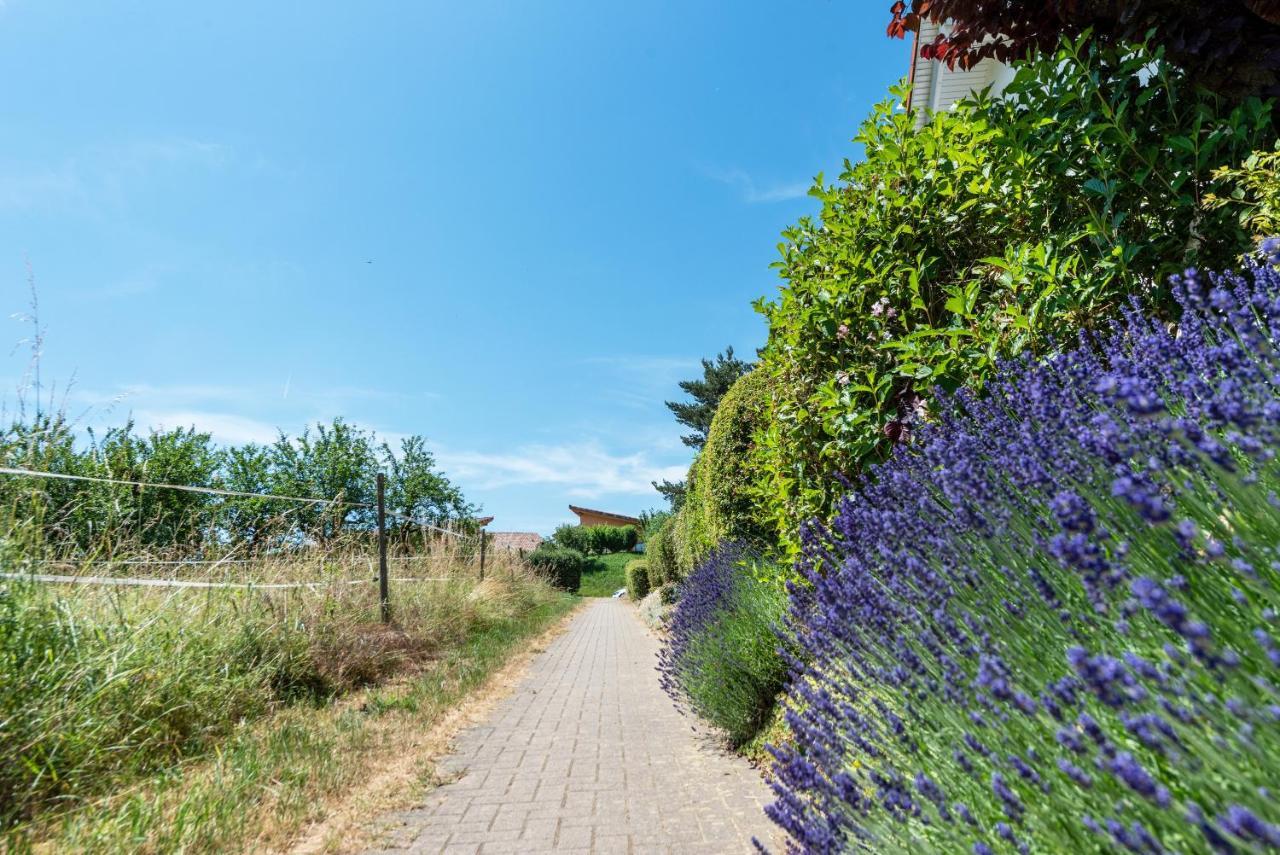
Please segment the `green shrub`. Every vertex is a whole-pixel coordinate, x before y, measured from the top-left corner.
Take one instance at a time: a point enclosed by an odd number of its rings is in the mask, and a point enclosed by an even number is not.
[[[643,559],[637,559],[628,564],[625,571],[626,585],[628,596],[632,601],[637,603],[650,592],[650,583],[647,562]]]
[[[564,590],[572,592],[577,591],[581,584],[581,578],[586,559],[581,551],[556,544],[543,543],[525,557],[526,562],[555,586]]]
[[[1212,209],[1229,207],[1236,212],[1241,226],[1260,239],[1280,235],[1280,147],[1276,150],[1255,152],[1238,168],[1224,167],[1215,172],[1215,177],[1225,185],[1221,195],[1215,194],[1206,199]]]
[[[563,525],[555,530],[551,539],[558,545],[576,550],[586,555],[602,555],[633,550],[639,541],[639,531],[633,526],[597,526]]]
[[[756,438],[768,425],[769,375],[762,371],[753,371],[741,377],[722,399],[712,422],[707,441],[695,465],[696,473],[689,480],[690,514],[698,514],[698,519],[685,521],[687,537],[692,543],[688,563],[690,567],[706,557],[714,543],[730,542],[744,543],[763,550],[773,545],[775,540],[766,512],[761,505],[760,483],[764,476],[757,466]]]
[[[626,552],[632,551],[639,541],[639,530],[634,526],[598,526],[590,528],[593,548],[597,554],[604,554]]]
[[[679,581],[682,577],[677,565],[677,559],[675,547],[675,539],[676,515],[670,515],[662,523],[656,532],[651,536],[646,544],[646,559],[648,566],[651,587],[673,584]]]
[[[585,554],[590,552],[588,529],[584,526],[569,524],[565,524],[556,528],[551,538],[553,544],[569,549],[573,549]]]
[[[820,180],[810,193],[822,203],[821,213],[785,231],[778,268],[786,282],[777,301],[756,304],[771,326],[760,369],[772,379],[768,428],[758,452],[770,514],[781,538],[793,548],[800,521],[828,512],[842,487],[836,473],[852,476],[910,434],[912,423],[927,417],[931,388],[979,385],[999,359],[1106,324],[1137,294],[1161,312],[1170,306],[1162,285],[1167,274],[1195,265],[1221,268],[1251,246],[1251,235],[1229,207],[1212,209],[1203,200],[1221,184],[1212,169],[1239,163],[1274,140],[1271,105],[1252,99],[1233,106],[1199,88],[1155,53],[1139,48],[1112,51],[1082,40],[1021,66],[1001,100],[975,99],[931,116],[918,128],[917,113],[902,110],[905,88],[877,107],[856,138],[867,157],[846,165],[837,186]]]
[[[672,543],[677,571],[677,579],[683,579],[710,554],[716,543],[711,538],[706,523],[706,509],[707,499],[704,481],[699,469],[700,456],[690,468],[687,478],[686,499],[675,516],[672,531]]]

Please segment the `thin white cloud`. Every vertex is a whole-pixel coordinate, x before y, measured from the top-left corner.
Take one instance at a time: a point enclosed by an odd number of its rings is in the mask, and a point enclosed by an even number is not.
[[[93,407],[117,407],[121,405],[158,412],[172,411],[233,412],[246,401],[280,400],[280,384],[263,381],[250,386],[209,383],[166,384],[127,384],[114,389],[77,389],[74,394],[75,402]],[[308,384],[300,381],[295,373],[284,371],[281,376],[289,378],[288,405],[300,411],[303,421],[326,420],[350,411],[352,402],[393,402],[405,399],[405,393],[354,386]],[[432,392],[416,392],[418,396],[434,397]]]
[[[585,365],[602,366],[614,374],[619,382],[607,386],[601,394],[602,399],[634,409],[650,409],[662,406],[661,401],[680,396],[678,382],[700,374],[700,361],[694,358],[642,355],[589,357],[580,361]]]
[[[275,426],[269,423],[232,414],[191,410],[164,411],[136,410],[132,414],[136,424],[142,429],[159,431],[186,428],[191,428],[211,434],[214,440],[221,444],[238,445],[248,443],[270,444],[277,439],[279,432]]]
[[[677,480],[685,475],[686,465],[659,465],[647,453],[613,454],[593,441],[581,444],[545,445],[527,445],[507,453],[486,453],[447,448],[436,448],[437,459],[450,478],[470,488],[488,490],[527,485],[551,485],[563,488],[566,496],[588,499],[611,494],[648,495],[653,493],[652,481],[665,479]]]
[[[165,170],[183,169],[206,170],[220,168],[230,160],[232,151],[220,143],[179,137],[168,137],[89,146],[72,154],[47,162],[0,161],[0,211],[58,210],[70,209],[98,215],[102,207],[115,207],[124,203],[133,187]]]
[[[788,201],[804,198],[808,193],[813,181],[798,181],[767,184],[761,184],[750,174],[738,168],[707,170],[707,175],[713,180],[737,190],[741,199],[748,204],[764,204]]]

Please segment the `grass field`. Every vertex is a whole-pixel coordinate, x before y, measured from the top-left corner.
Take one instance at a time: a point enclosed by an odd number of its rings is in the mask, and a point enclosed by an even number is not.
[[[398,742],[428,726],[504,663],[513,652],[572,608],[575,600],[514,567],[479,584],[468,567],[450,566],[445,558],[428,567],[402,568],[404,575],[441,577],[443,581],[393,586],[394,625],[378,623],[376,588],[336,577],[323,587],[282,591],[109,588],[0,581],[0,758],[0,851],[215,851],[274,848],[324,812],[325,804],[368,776],[375,759],[396,752]],[[316,564],[272,567],[271,580],[315,578]]]
[[[626,552],[591,558],[583,573],[579,594],[584,597],[610,597],[619,589],[625,587],[624,571],[627,564],[640,556],[635,553]]]

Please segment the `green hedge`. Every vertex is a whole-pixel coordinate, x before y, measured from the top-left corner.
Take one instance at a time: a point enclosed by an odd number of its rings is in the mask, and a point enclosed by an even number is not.
[[[633,526],[602,526],[561,525],[553,534],[552,539],[557,545],[577,550],[588,555],[600,555],[632,551],[639,541],[639,530]]]
[[[585,555],[578,550],[554,544],[543,543],[525,557],[526,562],[558,588],[572,592],[576,591],[580,588],[582,574],[586,561]]]
[[[757,452],[768,508],[779,536],[793,547],[801,521],[828,512],[843,487],[834,474],[855,475],[909,435],[913,424],[928,418],[930,390],[980,384],[1002,356],[1043,350],[1051,340],[1071,342],[1078,331],[1104,327],[1138,294],[1159,312],[1169,309],[1165,277],[1189,266],[1223,268],[1252,245],[1237,209],[1205,205],[1206,195],[1225,188],[1215,169],[1242,164],[1254,149],[1269,148],[1275,137],[1271,104],[1252,99],[1233,105],[1209,94],[1154,53],[1141,48],[1109,50],[1083,40],[1019,66],[1016,78],[1000,100],[970,100],[917,125],[917,113],[904,110],[905,87],[877,107],[856,138],[866,158],[845,165],[837,185],[819,181],[811,192],[823,209],[785,232],[778,267],[785,283],[777,300],[756,304],[771,327],[759,370],[772,379],[768,428]]]
[[[770,379],[767,372],[753,371],[741,377],[720,401],[706,443],[696,465],[696,479],[690,485],[690,493],[697,493],[694,512],[699,516],[698,522],[686,524],[689,536],[697,541],[693,563],[700,563],[715,544],[730,542],[750,545],[758,551],[772,546],[775,540],[759,485],[764,476],[757,463],[756,439],[768,426]]]
[[[716,543],[711,538],[706,523],[706,496],[705,481],[699,468],[700,456],[691,467],[687,475],[685,500],[675,517],[672,533],[672,547],[674,551],[679,579],[683,579],[710,554]]]
[[[647,562],[643,559],[638,559],[629,563],[625,569],[625,577],[628,596],[633,602],[640,602],[650,591],[650,583]]]
[[[645,552],[651,588],[678,582],[683,578],[677,563],[675,532],[678,515],[671,515],[666,518],[656,532],[649,536]]]

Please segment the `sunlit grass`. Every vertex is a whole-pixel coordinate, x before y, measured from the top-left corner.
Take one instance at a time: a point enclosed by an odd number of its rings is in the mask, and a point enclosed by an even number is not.
[[[471,567],[443,553],[415,562],[399,562],[391,575],[439,581],[392,583],[393,624],[379,623],[377,592],[364,567],[335,564],[326,569],[314,561],[277,561],[252,569],[257,581],[328,581],[314,588],[249,590],[117,588],[0,582],[0,799],[6,848],[16,850],[40,842],[54,850],[215,851],[295,829],[315,812],[318,798],[351,785],[363,767],[362,752],[383,737],[387,717],[431,721],[499,666],[520,640],[546,627],[574,602],[500,555],[480,583]],[[363,708],[344,707],[343,695],[364,690]]]
[[[589,559],[583,571],[579,594],[583,597],[612,597],[614,593],[625,586],[625,566],[639,556],[634,553],[626,552],[606,555]]]

